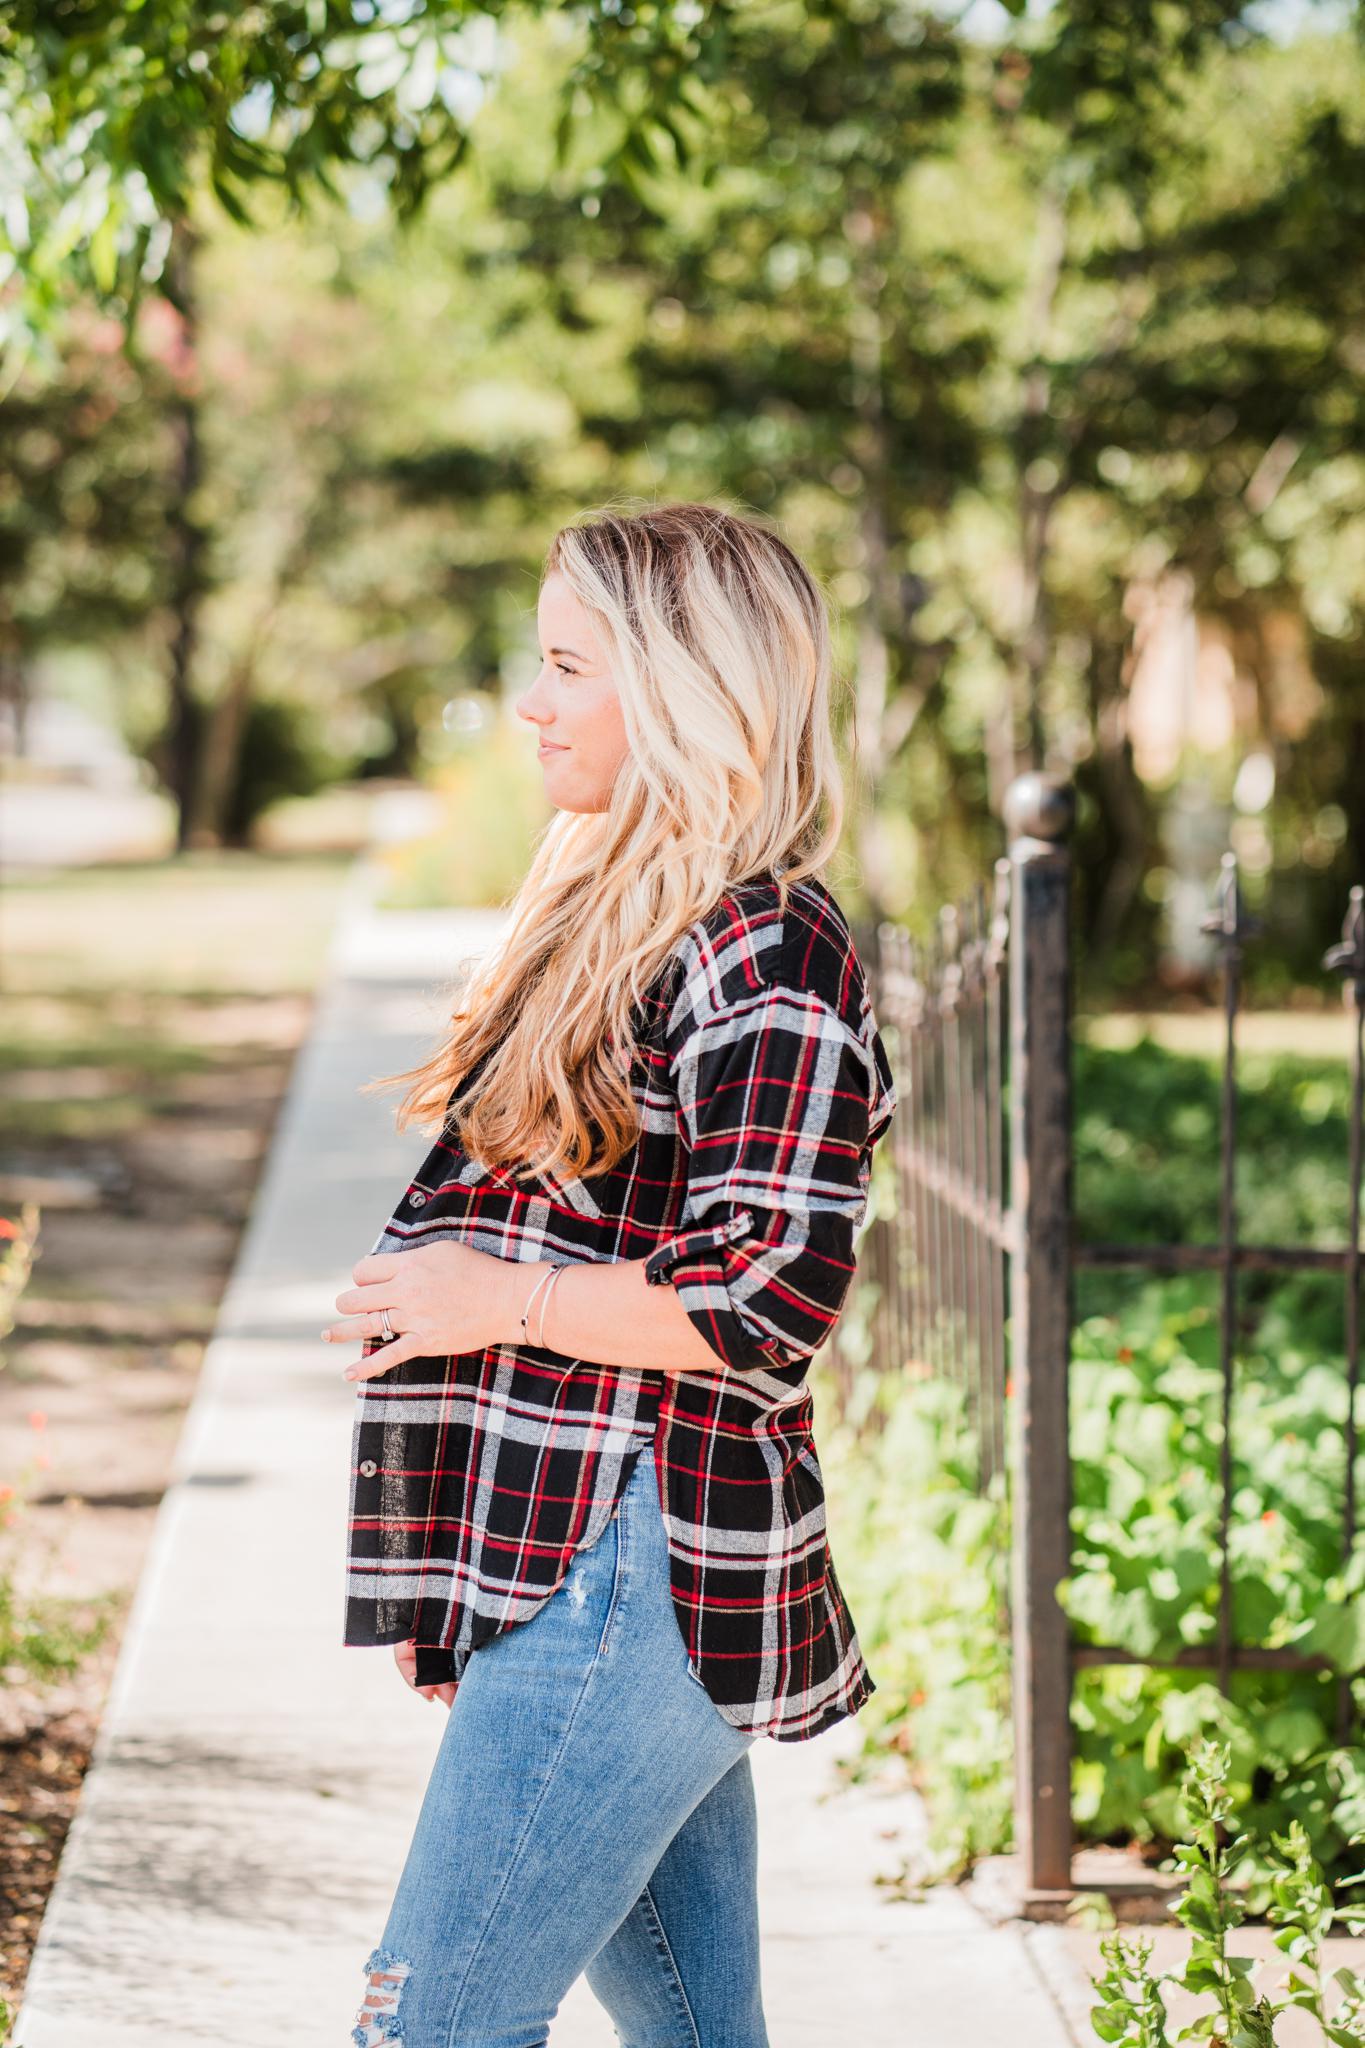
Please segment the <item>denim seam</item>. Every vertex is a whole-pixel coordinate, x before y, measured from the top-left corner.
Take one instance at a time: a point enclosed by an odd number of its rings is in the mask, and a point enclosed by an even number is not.
[[[678,2002],[680,2011],[690,2031],[689,2048],[702,2048],[694,2015],[654,1897],[647,1882],[641,1894],[657,1949],[666,1965]]]

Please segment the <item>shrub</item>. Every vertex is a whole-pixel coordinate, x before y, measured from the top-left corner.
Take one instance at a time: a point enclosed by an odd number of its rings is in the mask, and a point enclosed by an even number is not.
[[[1160,1987],[1166,1982],[1211,2003],[1175,2040],[1207,2040],[1224,2048],[1275,2048],[1277,2019],[1290,2009],[1305,2012],[1315,2021],[1322,2039],[1341,2048],[1365,2042],[1365,1980],[1346,1966],[1334,1973],[1341,1995],[1330,2012],[1323,1977],[1322,1943],[1337,1926],[1355,1934],[1365,1928],[1365,1906],[1338,1904],[1297,1820],[1259,1853],[1259,1866],[1274,1869],[1269,1918],[1276,1928],[1275,1946],[1292,1961],[1281,1999],[1259,1987],[1263,1972],[1255,1958],[1228,1953],[1228,1934],[1246,1919],[1246,1903],[1234,1885],[1250,1836],[1224,1837],[1235,1804],[1227,1785],[1232,1762],[1230,1746],[1198,1737],[1190,1747],[1181,1790],[1181,1806],[1190,1830],[1174,1854],[1188,1880],[1171,1911],[1191,1936],[1186,1958],[1180,1970],[1156,1975],[1151,1968],[1152,1941],[1113,1930],[1100,1941],[1103,1970],[1089,1977],[1099,2000],[1090,2013],[1096,2039],[1123,2048],[1169,2048],[1168,2015]],[[1343,1882],[1365,1883],[1364,1875]]]
[[[976,1450],[958,1388],[933,1380],[900,1380],[865,1366],[843,1411],[821,1422],[818,1446],[830,1493],[831,1539],[863,1649],[878,1687],[856,1717],[864,1744],[850,1774],[864,1776],[891,1754],[903,1757],[926,1803],[930,1834],[916,1882],[955,1876],[976,1857],[1008,1847],[1012,1826],[1009,1650],[1004,1634],[1002,1574],[1007,1565],[1006,1506],[1001,1486],[984,1498],[975,1490]],[[823,1413],[835,1410],[834,1391],[818,1367],[811,1373]]]

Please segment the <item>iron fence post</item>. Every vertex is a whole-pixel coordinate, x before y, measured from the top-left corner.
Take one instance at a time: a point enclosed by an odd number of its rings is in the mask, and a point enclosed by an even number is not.
[[[1011,881],[1009,961],[1009,1057],[1011,1204],[1015,1232],[1010,1265],[1010,1348],[1014,1419],[1012,1599],[1011,1603],[1016,1835],[1026,1897],[1069,1890],[1071,1882],[1071,1634],[1054,1590],[1070,1565],[1070,1487],[1068,1389],[1071,1318],[1071,972],[1069,930],[1073,790],[1061,779],[1034,771],[1016,778],[1004,798]]]

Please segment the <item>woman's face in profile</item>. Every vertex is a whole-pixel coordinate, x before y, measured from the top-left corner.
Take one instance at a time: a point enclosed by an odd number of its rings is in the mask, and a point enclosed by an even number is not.
[[[536,727],[545,793],[556,809],[585,813],[605,810],[617,770],[629,747],[617,691],[585,611],[562,575],[553,572],[543,582],[538,603],[538,632],[542,665],[532,685],[517,700],[516,711]]]

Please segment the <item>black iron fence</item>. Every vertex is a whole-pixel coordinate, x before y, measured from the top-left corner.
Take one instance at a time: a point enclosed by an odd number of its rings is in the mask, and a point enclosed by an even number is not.
[[[1218,943],[1224,1001],[1219,1227],[1213,1243],[1091,1243],[1078,1237],[1074,1212],[1071,1077],[1072,977],[1070,928],[1072,791],[1053,777],[1024,775],[1007,795],[1008,854],[997,864],[993,887],[941,912],[932,944],[916,945],[898,925],[881,924],[869,957],[876,1005],[896,1071],[901,1105],[892,1133],[895,1213],[869,1225],[859,1264],[876,1284],[874,1354],[885,1364],[950,1377],[961,1389],[978,1444],[980,1484],[1006,1470],[1012,1538],[1007,1610],[1013,1680],[1016,1836],[1027,1911],[1072,1895],[1071,1706],[1073,1675],[1083,1665],[1134,1663],[1210,1668],[1225,1693],[1235,1668],[1330,1669],[1322,1655],[1234,1641],[1229,1541],[1233,1491],[1233,1399],[1239,1275],[1247,1270],[1339,1274],[1345,1291],[1346,1431],[1341,1547],[1345,1564],[1356,1543],[1356,1413],[1361,1347],[1362,1094],[1365,1089],[1365,895],[1351,890],[1341,939],[1323,963],[1342,978],[1351,1016],[1348,1194],[1341,1245],[1329,1248],[1245,1243],[1239,1235],[1237,1036],[1244,951],[1256,928],[1245,912],[1234,856],[1226,855],[1208,932]],[[1076,1639],[1054,1591],[1071,1566],[1069,1396],[1074,1273],[1081,1265],[1169,1274],[1207,1269],[1220,1275],[1221,1440],[1220,1567],[1216,1639],[1163,1659]],[[1351,1739],[1353,1707],[1350,1677],[1337,1676],[1337,1739]],[[1006,1385],[1014,1422],[1007,1439]]]

